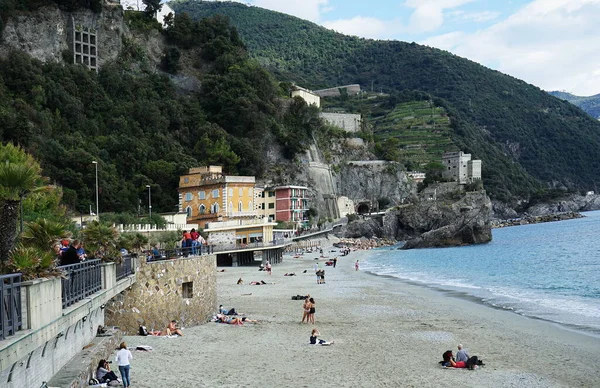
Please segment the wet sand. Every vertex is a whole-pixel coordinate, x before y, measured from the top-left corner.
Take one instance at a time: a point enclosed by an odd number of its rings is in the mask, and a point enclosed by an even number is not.
[[[184,329],[184,338],[125,337],[129,345],[152,345],[153,352],[135,352],[131,373],[133,387],[373,387],[600,387],[600,339],[567,330],[547,322],[531,319],[397,280],[354,271],[353,263],[369,252],[353,252],[348,256],[339,258],[337,268],[326,267],[326,284],[317,285],[313,270],[316,254],[307,254],[298,259],[285,255],[283,263],[273,266],[273,275],[257,271],[256,267],[226,268],[226,272],[217,273],[219,303],[245,313],[261,323],[239,326],[211,323]],[[458,343],[483,360],[487,366],[473,371],[441,368],[438,363],[444,350],[455,350]],[[295,294],[309,294],[316,299],[315,325],[301,324],[303,301],[290,299]],[[336,340],[333,346],[308,345],[312,327],[318,327],[324,340]],[[276,283],[260,286],[248,285],[252,280]],[[240,276],[245,281],[245,285],[235,285]],[[287,272],[295,272],[297,276],[282,276]],[[320,267],[324,266],[324,259],[319,259]]]

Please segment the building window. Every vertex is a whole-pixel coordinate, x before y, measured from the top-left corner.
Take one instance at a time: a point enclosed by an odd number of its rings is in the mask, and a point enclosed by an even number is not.
[[[183,283],[182,284],[182,297],[187,299],[192,298],[193,298],[193,282],[185,282]]]
[[[249,201],[248,206],[249,211],[252,211],[253,207],[253,202],[251,201]]]
[[[273,209],[275,208],[275,204],[273,203],[269,203],[268,206],[269,209]]]
[[[194,196],[190,193],[186,193],[185,198],[186,201],[191,201],[193,197]]]
[[[229,208],[228,211],[231,212],[233,211],[233,204],[230,200],[229,204]]]
[[[270,191],[268,194],[268,197],[273,197],[275,196],[275,192],[274,191]]]
[[[200,200],[202,200],[206,199],[206,195],[205,191],[200,191],[199,193],[198,191],[198,196]]]
[[[192,215],[192,209],[189,205],[186,209],[186,211],[187,217],[191,217]]]
[[[240,197],[243,196],[243,188],[239,188],[239,195]]]
[[[199,206],[199,214],[203,215],[204,214],[206,213],[206,208],[204,204],[203,204]]]
[[[229,197],[231,197],[233,196],[233,190],[231,187],[229,190],[229,195],[228,193]]]
[[[219,191],[218,189],[214,189],[213,191],[212,189],[212,197],[214,198],[218,198],[219,196]]]
[[[211,205],[211,213],[218,213],[219,211],[219,205],[216,203],[215,203]]]
[[[187,177],[184,178],[184,183],[189,183],[189,178]]]
[[[242,212],[243,206],[242,202],[240,201],[239,200],[238,207],[238,211],[241,212]]]

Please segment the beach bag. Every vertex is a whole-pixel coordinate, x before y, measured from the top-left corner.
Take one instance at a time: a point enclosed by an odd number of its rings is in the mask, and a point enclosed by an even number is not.
[[[149,333],[148,332],[147,328],[144,326],[140,326],[139,329],[139,335],[144,336],[148,336]]]

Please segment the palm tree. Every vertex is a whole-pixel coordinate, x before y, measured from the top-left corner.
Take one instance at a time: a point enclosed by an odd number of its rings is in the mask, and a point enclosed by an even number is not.
[[[93,220],[82,232],[83,238],[85,245],[89,250],[94,258],[98,259],[102,259],[105,261],[116,260],[120,258],[120,254],[117,248],[117,246],[119,235],[118,231],[111,225]]]
[[[33,192],[39,191],[46,188],[46,184],[45,180],[41,175],[41,168],[37,162],[20,148],[11,144],[8,144],[4,146],[0,146],[0,159],[5,161],[0,163],[0,265],[6,263],[15,245],[17,234],[17,224],[19,207],[24,197]]]
[[[34,246],[44,250],[49,250],[61,240],[70,237],[71,233],[67,230],[67,226],[63,223],[42,218],[32,222],[28,222],[21,238],[22,243],[27,246]]]

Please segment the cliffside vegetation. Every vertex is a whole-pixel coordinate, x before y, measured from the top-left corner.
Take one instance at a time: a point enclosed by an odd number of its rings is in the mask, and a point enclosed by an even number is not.
[[[583,190],[595,188],[600,182],[600,124],[576,107],[553,97],[536,87],[447,52],[416,44],[396,41],[376,41],[342,35],[294,17],[234,2],[205,2],[178,0],[169,4],[178,12],[187,12],[197,19],[217,14],[227,15],[237,28],[251,55],[280,79],[290,81],[315,89],[357,83],[369,89],[391,94],[407,91],[421,91],[431,95],[436,106],[442,107],[449,116],[453,142],[455,146],[483,160],[483,178],[486,187],[495,199],[508,200],[517,197],[526,197],[544,187],[569,187]]]
[[[264,173],[266,146],[269,142],[280,142],[290,158],[305,148],[312,131],[328,130],[318,118],[315,110],[309,109],[303,101],[294,100],[291,105],[310,126],[298,130],[300,125],[284,113],[281,90],[271,75],[250,59],[236,32],[224,18],[217,17],[195,22],[181,14],[165,33],[170,45],[168,49],[195,54],[194,65],[202,69],[202,88],[199,92],[181,93],[165,74],[155,72],[153,66],[140,66],[145,51],[128,40],[118,60],[104,65],[97,74],[77,65],[50,63],[43,64],[20,52],[13,52],[5,59],[0,61],[0,140],[20,145],[38,159],[45,175],[63,187],[63,202],[77,212],[87,213],[91,207],[95,209],[95,166],[91,161],[98,161],[100,212],[145,212],[148,201],[147,185],[151,185],[153,209],[157,211],[176,211],[178,177],[190,167],[208,164],[224,165],[226,172],[260,176]],[[174,66],[179,62],[172,57]]]

